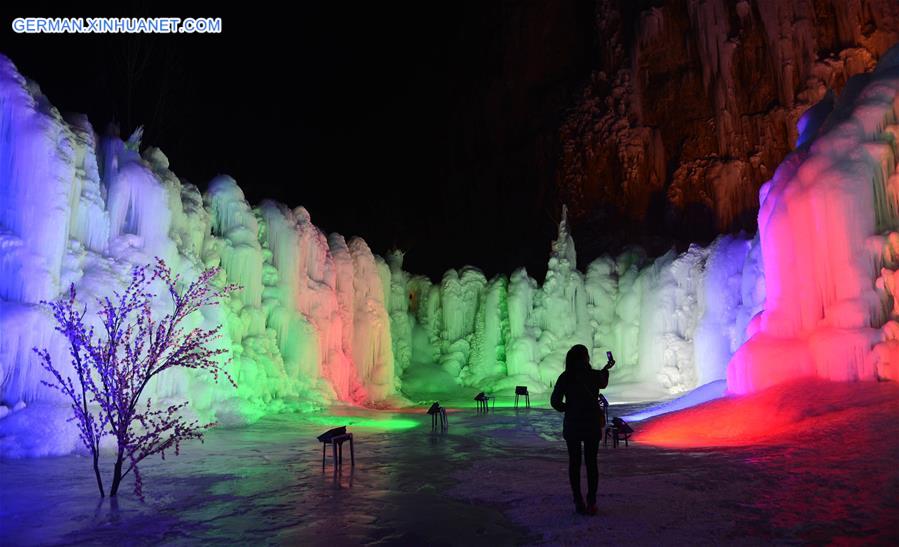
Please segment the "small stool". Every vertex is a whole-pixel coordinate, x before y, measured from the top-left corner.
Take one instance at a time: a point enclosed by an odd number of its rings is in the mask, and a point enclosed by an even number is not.
[[[440,424],[440,430],[443,431],[448,430],[448,421],[445,407],[441,407],[437,401],[428,409],[427,413],[431,415],[432,419],[432,431],[436,431],[438,420]]]
[[[480,392],[475,398],[477,405],[477,412],[479,415],[482,411],[485,414],[489,412],[489,402],[493,399],[494,408],[495,410],[495,397],[486,395],[484,392]]]
[[[487,395],[486,397],[485,395],[485,400],[484,404],[485,414],[488,410],[488,406],[492,400],[492,408],[495,413],[495,401],[496,397]]]
[[[522,396],[525,398],[526,408],[530,409],[529,394],[527,386],[516,386],[515,391],[515,400],[514,405],[515,409],[518,409],[519,403],[519,397]]]
[[[353,433],[345,433],[343,434],[334,436],[322,442],[323,448],[322,465],[324,470],[326,463],[326,452],[328,443],[332,446],[332,450],[335,468],[342,465],[342,446],[345,441],[349,441],[350,446],[351,466],[354,466],[354,452]]]
[[[610,438],[613,440],[613,447],[617,447],[618,442],[617,429],[614,425],[607,424],[604,429],[605,429],[603,443],[604,447],[608,446],[608,442]]]
[[[486,403],[486,395],[484,392],[480,392],[475,396],[474,400],[476,401],[477,408],[477,412],[479,415],[482,411],[485,413],[487,412]]]
[[[624,440],[626,448],[628,445],[629,439],[634,430],[623,420],[617,417],[612,420],[611,424],[606,426],[603,444],[604,448],[606,446],[610,437],[612,439],[613,447],[617,448],[621,440]]]

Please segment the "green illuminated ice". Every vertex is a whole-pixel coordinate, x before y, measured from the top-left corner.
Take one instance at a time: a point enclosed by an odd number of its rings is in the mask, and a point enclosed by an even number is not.
[[[156,400],[189,400],[192,412],[226,423],[250,421],[266,413],[327,407],[337,402],[381,408],[398,407],[438,398],[468,401],[479,391],[509,396],[517,385],[527,385],[535,395],[550,389],[563,366],[565,352],[574,344],[586,344],[596,361],[604,362],[606,350],[614,351],[618,362],[613,390],[629,385],[645,399],[692,389],[698,384],[723,378],[726,362],[745,337],[745,327],[765,298],[756,242],[740,237],[723,237],[707,248],[694,246],[680,256],[672,252],[652,262],[638,249],[598,259],[580,272],[564,209],[542,284],[522,269],[489,279],[474,266],[446,272],[439,282],[403,271],[403,252],[391,252],[385,262],[362,239],[321,232],[306,209],[268,201],[249,205],[236,181],[224,175],[213,179],[205,193],[177,178],[161,150],[141,147],[139,131],[125,142],[115,132],[99,137],[84,116],[62,117],[33,84],[26,83],[9,60],[0,55],[0,124],[4,139],[0,148],[0,229],[0,417],[23,405],[59,402],[58,395],[41,384],[44,374],[30,348],[47,347],[56,363],[66,362],[66,346],[37,302],[59,296],[72,282],[88,304],[125,285],[131,265],[148,263],[158,255],[188,281],[209,266],[223,267],[222,283],[237,283],[243,288],[222,305],[192,317],[193,325],[221,325],[237,390],[182,369],[161,377],[147,392]],[[57,428],[45,434],[68,440]],[[62,444],[49,452],[65,453]]]

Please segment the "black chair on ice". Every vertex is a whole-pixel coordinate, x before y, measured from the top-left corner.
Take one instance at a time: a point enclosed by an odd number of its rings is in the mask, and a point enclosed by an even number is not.
[[[525,399],[526,408],[530,409],[529,394],[527,386],[516,386],[515,391],[515,401],[514,405],[516,410],[519,405],[519,398],[523,396]]]
[[[351,466],[354,466],[354,454],[353,433],[346,433],[346,426],[334,428],[318,436],[317,439],[322,442],[323,448],[322,465],[324,470],[326,462],[326,451],[329,443],[332,447],[334,464],[336,472],[337,467],[342,465],[342,446],[345,441],[349,441],[350,446]]]
[[[432,418],[432,431],[436,430],[438,421],[439,419],[440,429],[442,431],[448,430],[448,421],[445,407],[440,406],[438,402],[434,402],[427,412]]]
[[[614,417],[611,424],[606,426],[603,444],[604,448],[611,436],[613,443],[613,447],[617,448],[621,440],[623,439],[627,448],[629,439],[633,432],[633,430],[625,421],[618,417]]]
[[[477,404],[477,411],[479,414],[483,412],[485,414],[489,412],[489,404],[492,399],[495,411],[495,397],[487,395],[483,392],[480,392],[474,399]]]

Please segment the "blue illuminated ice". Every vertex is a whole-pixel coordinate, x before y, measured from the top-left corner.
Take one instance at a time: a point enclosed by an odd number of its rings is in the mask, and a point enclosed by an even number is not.
[[[404,271],[401,251],[382,259],[361,239],[326,233],[313,224],[308,210],[268,201],[252,206],[235,180],[222,175],[209,182],[205,194],[173,173],[163,151],[142,145],[140,131],[123,141],[114,128],[97,134],[84,116],[61,116],[35,84],[24,79],[9,59],[0,58],[0,310],[0,432],[27,421],[10,410],[25,402],[25,413],[61,402],[57,393],[40,384],[45,376],[30,348],[47,347],[56,363],[66,363],[67,348],[38,303],[56,297],[73,282],[87,304],[124,286],[131,267],[159,256],[188,281],[206,267],[222,266],[223,280],[244,287],[222,306],[194,316],[193,325],[221,325],[238,389],[227,389],[189,371],[178,371],[158,380],[147,392],[158,400],[190,400],[193,413],[226,422],[248,420],[287,407],[312,408],[338,400],[363,405],[386,406],[416,402],[437,393],[506,392],[525,384],[537,395],[550,389],[563,366],[565,352],[574,344],[585,344],[599,365],[612,350],[618,360],[609,394],[622,400],[667,398],[724,377],[727,361],[744,338],[746,326],[765,298],[757,240],[740,236],[721,237],[708,247],[695,246],[651,260],[639,249],[596,259],[581,270],[564,210],[542,283],[522,269],[489,279],[474,266],[446,272],[439,282]],[[45,451],[7,435],[4,453],[60,453],[76,445],[57,442]]]

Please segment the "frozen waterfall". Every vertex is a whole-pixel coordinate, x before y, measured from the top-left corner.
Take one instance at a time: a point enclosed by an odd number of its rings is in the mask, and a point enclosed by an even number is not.
[[[677,394],[726,378],[731,392],[749,392],[795,376],[814,375],[835,379],[896,378],[899,356],[899,312],[893,303],[899,257],[899,175],[896,171],[899,107],[899,49],[895,48],[874,73],[854,78],[832,108],[809,109],[800,146],[762,189],[759,237],[723,235],[710,244],[649,260],[639,248],[596,259],[580,272],[564,209],[542,284],[522,269],[490,279],[473,266],[447,272],[439,282],[403,271],[403,253],[393,251],[385,262],[362,239],[322,233],[305,209],[268,201],[253,207],[230,176],[215,177],[204,194],[171,172],[165,155],[153,147],[140,151],[140,132],[124,142],[115,132],[99,135],[83,116],[62,117],[34,83],[23,79],[9,59],[0,56],[0,414],[34,402],[58,402],[58,394],[40,384],[45,375],[30,348],[48,347],[56,363],[64,363],[68,350],[38,302],[56,297],[73,282],[82,301],[89,304],[125,285],[130,267],[160,257],[189,280],[205,267],[222,266],[224,280],[242,286],[225,304],[194,317],[195,324],[222,324],[237,390],[179,370],[151,386],[154,398],[189,399],[194,410],[211,414],[250,416],[278,410],[288,401],[318,405],[337,400],[358,404],[392,404],[455,391],[507,391],[522,383],[538,393],[550,389],[572,344],[585,344],[599,364],[611,350],[618,360],[613,387],[631,394]]]

